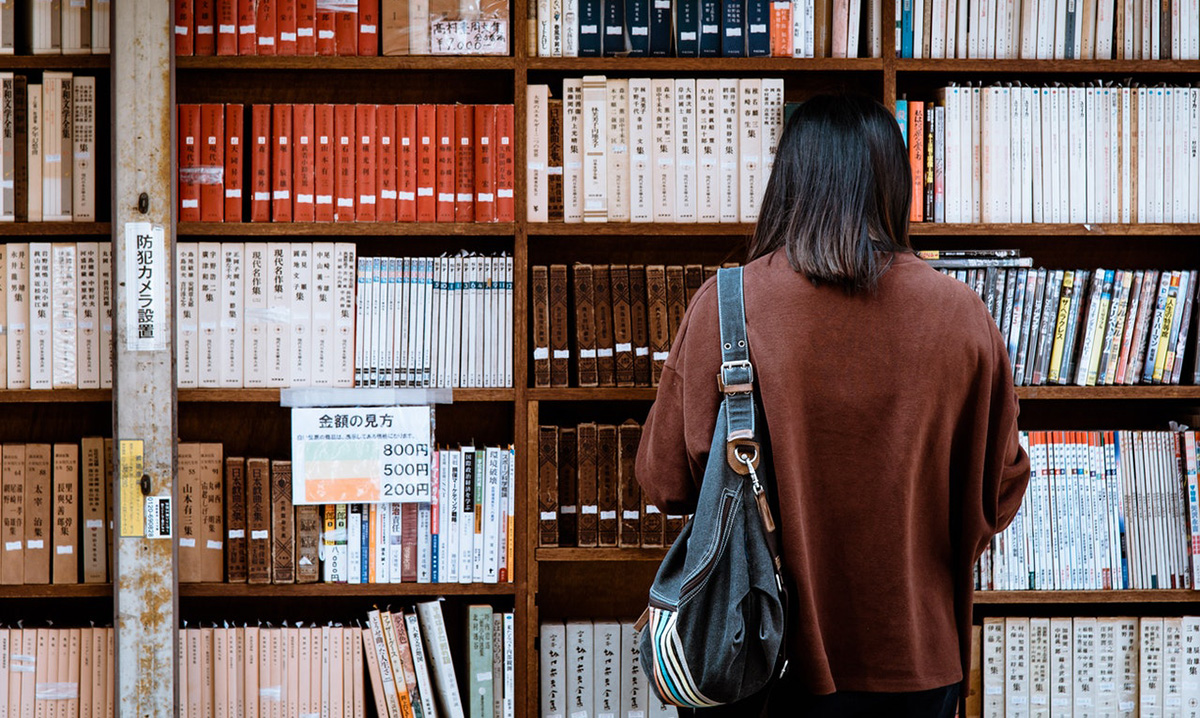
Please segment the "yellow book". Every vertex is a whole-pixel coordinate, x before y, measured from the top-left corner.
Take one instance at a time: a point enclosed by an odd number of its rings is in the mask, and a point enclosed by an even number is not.
[[[1068,270],[1064,272],[1063,287],[1059,302],[1059,306],[1054,333],[1054,339],[1051,354],[1048,383],[1055,384],[1060,383],[1060,368],[1062,364],[1062,355],[1064,348],[1074,282],[1074,273]]]
[[[1178,292],[1180,276],[1180,272],[1172,272],[1171,279],[1165,303],[1157,344],[1152,382],[1157,384],[1163,381],[1163,371],[1166,364],[1169,342]]]

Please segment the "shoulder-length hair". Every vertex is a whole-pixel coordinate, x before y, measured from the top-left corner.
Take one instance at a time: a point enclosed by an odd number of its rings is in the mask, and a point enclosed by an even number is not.
[[[884,253],[912,250],[907,232],[912,190],[907,150],[895,119],[879,102],[860,95],[818,95],[797,106],[784,128],[749,249],[749,261],[784,247],[791,266],[814,282],[840,286],[849,293],[872,292],[890,262]]]

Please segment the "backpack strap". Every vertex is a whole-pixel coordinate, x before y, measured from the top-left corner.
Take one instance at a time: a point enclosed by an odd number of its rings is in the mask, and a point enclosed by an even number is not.
[[[741,267],[718,269],[717,281],[722,363],[716,380],[725,403],[727,420],[727,460],[733,470],[744,476],[749,470],[739,453],[757,467],[758,463],[759,446],[756,440],[755,416],[753,399],[754,383],[754,371],[750,361],[746,329]]]

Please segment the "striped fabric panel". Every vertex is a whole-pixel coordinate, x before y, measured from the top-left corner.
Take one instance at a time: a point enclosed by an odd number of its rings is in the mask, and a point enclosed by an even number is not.
[[[659,693],[667,703],[686,708],[704,708],[722,705],[705,697],[697,688],[683,657],[682,645],[675,629],[677,613],[651,607],[650,612],[650,626],[653,648],[653,677]]]

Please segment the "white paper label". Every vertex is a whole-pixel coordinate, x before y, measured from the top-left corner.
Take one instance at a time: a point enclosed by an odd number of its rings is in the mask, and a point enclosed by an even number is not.
[[[230,529],[227,533],[227,540],[241,539],[245,538],[245,529]]]
[[[533,354],[533,360],[549,360],[549,349],[545,347],[539,347],[534,349]]]
[[[636,520],[640,518],[640,512],[633,510],[624,510],[622,513],[622,518],[625,520]]]
[[[57,555],[72,555],[74,552],[74,547],[71,545],[60,545],[55,547]]]
[[[195,538],[180,538],[179,543],[180,547],[184,547],[189,548],[195,547]]]
[[[599,518],[602,520],[615,520],[617,511],[607,510],[599,512]]]
[[[557,513],[554,511],[542,511],[539,515],[541,520],[545,521],[554,520],[557,518]]]
[[[266,530],[251,530],[251,540],[267,540],[269,536],[269,532]]]
[[[212,539],[206,541],[205,547],[210,550],[221,550],[223,546],[223,542],[218,540],[210,540]]]
[[[585,505],[580,507],[581,513],[585,515],[595,515],[598,511],[598,507],[594,505]]]
[[[166,258],[163,227],[146,222],[130,222],[125,225],[125,280],[126,286],[125,321],[126,351],[161,351],[167,348],[168,331],[166,325],[166,294],[165,290]]]

